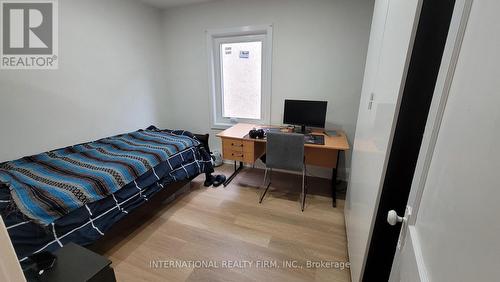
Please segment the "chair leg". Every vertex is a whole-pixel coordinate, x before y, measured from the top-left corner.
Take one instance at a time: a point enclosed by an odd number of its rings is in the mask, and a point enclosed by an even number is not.
[[[305,177],[304,182],[304,188],[306,192],[307,195],[307,188],[309,188],[309,186],[307,182],[307,169],[305,169],[304,174],[305,175],[304,179]]]
[[[265,172],[262,184],[261,186],[264,187],[267,179],[268,170],[269,169],[265,168]]]
[[[305,206],[306,193],[305,182],[305,169],[303,169],[302,186],[302,201],[301,205],[302,211],[303,213]]]
[[[259,202],[261,204],[263,200],[263,199],[267,192],[271,184],[272,168],[269,173],[269,182],[261,196]],[[263,186],[265,186],[265,184],[267,176],[268,169],[266,167],[264,179]]]

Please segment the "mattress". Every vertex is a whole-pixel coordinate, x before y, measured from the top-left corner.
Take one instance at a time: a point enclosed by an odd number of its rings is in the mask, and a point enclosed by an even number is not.
[[[47,224],[42,224],[38,221],[29,217],[18,209],[12,198],[11,191],[4,186],[0,188],[0,210],[15,250],[20,262],[25,262],[30,254],[46,251],[53,251],[70,242],[85,245],[91,244],[103,236],[113,225],[135,209],[145,204],[157,193],[165,189],[169,189],[170,183],[188,181],[200,174],[213,172],[209,154],[198,142],[194,142],[192,146],[186,148],[170,156],[136,179],[108,196],[81,206]],[[169,131],[170,133],[188,136],[193,136],[187,131]]]

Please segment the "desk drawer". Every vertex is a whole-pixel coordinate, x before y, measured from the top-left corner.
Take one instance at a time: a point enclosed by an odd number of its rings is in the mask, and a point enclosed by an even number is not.
[[[223,158],[227,160],[232,160],[245,162],[249,163],[253,163],[255,161],[254,150],[254,142],[234,139],[223,139]]]
[[[248,155],[245,159],[245,154],[242,152],[232,152],[224,151],[223,156],[224,154],[223,158],[229,160],[240,161],[245,162],[248,157]]]
[[[226,151],[243,152],[244,150],[244,142],[241,140],[231,140],[227,139],[229,140],[223,140],[223,150]]]

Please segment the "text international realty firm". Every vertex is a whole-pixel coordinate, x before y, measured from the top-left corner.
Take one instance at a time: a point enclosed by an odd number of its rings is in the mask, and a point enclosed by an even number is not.
[[[310,269],[313,268],[335,269],[342,270],[350,268],[350,263],[342,261],[315,261],[309,260],[302,262],[295,260],[286,260],[282,261],[270,260],[195,260],[164,260],[159,259],[155,260],[151,260],[149,263],[150,268],[156,269],[169,268],[215,268],[213,269],[226,268],[291,268],[295,269],[306,268]]]

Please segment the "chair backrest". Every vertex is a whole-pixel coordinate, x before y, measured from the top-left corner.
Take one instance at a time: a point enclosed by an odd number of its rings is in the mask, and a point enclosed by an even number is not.
[[[267,132],[266,159],[266,167],[280,169],[298,171],[302,171],[304,167],[304,135],[292,133],[281,133]]]

